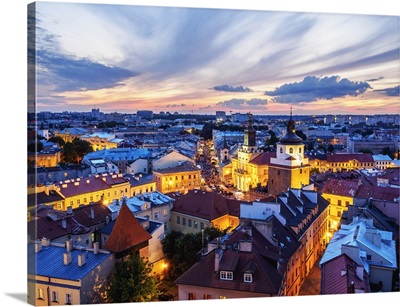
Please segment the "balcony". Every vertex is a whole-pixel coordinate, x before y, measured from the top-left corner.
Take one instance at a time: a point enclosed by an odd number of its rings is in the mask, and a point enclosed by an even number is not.
[[[234,172],[236,173],[244,175],[249,173],[248,172],[248,171],[241,169],[235,169]]]

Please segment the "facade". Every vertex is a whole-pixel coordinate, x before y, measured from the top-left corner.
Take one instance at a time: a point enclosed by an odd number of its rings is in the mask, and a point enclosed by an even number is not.
[[[350,138],[347,140],[347,144],[348,152],[351,153],[356,153],[362,150],[369,150],[374,154],[380,154],[386,148],[388,148],[393,152],[397,153],[399,149],[399,145],[397,140],[396,139],[390,140],[382,140],[377,138],[373,139],[365,139],[361,140]]]
[[[101,289],[104,290],[106,278],[111,274],[114,264],[114,258],[112,254],[107,251],[99,249],[98,243],[94,244],[92,248],[79,249],[75,249],[69,240],[64,243],[52,243],[48,240],[40,240],[28,244],[28,303],[37,306],[48,306],[73,305],[102,303],[103,300],[100,294]]]
[[[374,168],[375,164],[374,160],[372,155],[367,153],[352,153],[350,154],[344,153],[332,154],[327,154],[327,167],[329,171],[334,172],[340,172],[347,171],[364,169],[369,168]]]
[[[156,183],[157,190],[162,193],[166,193],[179,191],[184,194],[187,191],[200,188],[201,178],[201,170],[192,164],[192,163],[188,161],[186,162],[174,167],[170,167],[161,169],[153,170],[153,179]]]
[[[210,192],[194,190],[182,195],[173,195],[169,194],[174,200],[174,205],[172,209],[170,218],[171,222],[171,230],[180,231],[184,233],[196,233],[207,227],[214,227],[219,228],[222,230],[229,228],[234,228],[239,225],[239,201],[225,198],[214,191]]]
[[[28,169],[28,187],[33,187],[36,185],[44,185],[69,179],[74,179],[80,177],[87,177],[90,173],[90,167],[82,164],[80,165],[72,165],[49,167],[40,167]]]
[[[289,188],[300,188],[309,184],[310,170],[310,166],[308,162],[308,158],[304,156],[304,145],[301,138],[296,135],[295,130],[295,123],[291,115],[287,125],[287,129],[286,133],[277,144],[277,148],[276,157],[271,157],[270,162],[268,180],[268,193],[272,195],[277,195],[283,191],[287,190]]]
[[[392,167],[393,167],[392,160],[388,155],[378,154],[380,155],[372,155],[372,157],[374,161],[374,167],[378,169],[386,169]]]
[[[103,150],[113,148],[117,148],[119,143],[120,143],[124,140],[116,138],[115,134],[114,134],[98,132],[92,134],[81,136],[80,138],[90,143],[94,151],[101,150]]]
[[[152,161],[153,171],[157,171],[169,168],[171,168],[184,164],[188,162],[192,164],[196,163],[195,162],[193,158],[186,156],[175,150],[173,150],[165,155]]]
[[[58,130],[54,131],[54,136],[57,137],[61,137],[67,144],[67,142],[71,142],[76,138],[80,139],[82,137],[91,132],[87,129],[83,128],[78,127],[80,128],[68,128],[64,130]]]
[[[33,162],[35,163],[35,167],[55,167],[63,160],[63,156],[62,149],[58,147],[53,147],[48,149],[44,149],[37,153],[28,153],[28,160]]]
[[[238,149],[237,154],[231,158],[232,164],[232,180],[234,187],[240,191],[246,192],[258,186],[266,186],[268,181],[268,170],[272,154],[261,152],[256,145],[256,132],[252,125],[253,121],[252,116],[249,112],[248,117],[248,122],[247,127],[244,132],[244,141],[242,147]],[[229,183],[230,170],[225,166],[225,170],[222,170],[223,182],[225,183]]]

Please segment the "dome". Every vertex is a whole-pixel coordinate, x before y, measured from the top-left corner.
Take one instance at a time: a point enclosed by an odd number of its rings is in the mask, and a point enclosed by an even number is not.
[[[280,143],[287,144],[297,144],[302,143],[302,138],[299,137],[295,132],[295,122],[292,118],[292,116],[291,116],[287,124],[287,133],[280,139]]]

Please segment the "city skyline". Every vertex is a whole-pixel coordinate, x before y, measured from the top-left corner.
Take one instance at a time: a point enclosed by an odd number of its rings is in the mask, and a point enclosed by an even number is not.
[[[142,6],[124,5],[64,3],[38,3],[36,24],[37,96],[37,111],[88,111],[93,108],[99,108],[105,112],[131,113],[141,109],[150,109],[156,112],[166,110],[183,113],[210,114],[216,111],[235,112],[251,112],[255,114],[287,114],[292,106],[295,114],[369,114],[398,113],[399,82],[398,77],[398,16],[284,12],[270,11]]]

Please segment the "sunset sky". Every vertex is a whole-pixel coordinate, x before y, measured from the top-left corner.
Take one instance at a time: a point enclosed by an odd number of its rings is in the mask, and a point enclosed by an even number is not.
[[[308,13],[248,10],[162,7],[152,7],[125,5],[87,4],[36,2],[37,111],[89,111],[95,107],[104,112],[134,113],[138,110],[150,109],[157,113],[161,111],[202,114],[213,114],[218,111],[264,114],[287,114],[291,106],[296,114],[366,114],[399,113],[399,16],[364,15],[331,13]]]

